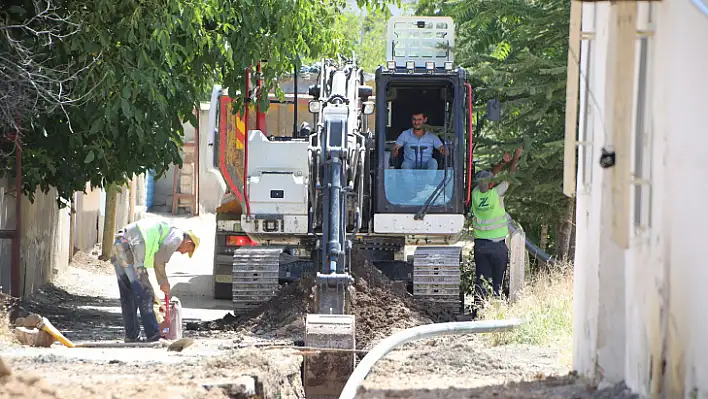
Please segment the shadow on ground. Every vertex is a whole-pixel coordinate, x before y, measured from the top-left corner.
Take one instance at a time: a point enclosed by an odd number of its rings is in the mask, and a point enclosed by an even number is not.
[[[23,298],[20,303],[23,310],[27,312],[37,313],[46,318],[68,338],[73,341],[94,340],[108,340],[123,339],[123,327],[121,314],[97,309],[85,309],[84,306],[97,307],[120,307],[120,300],[72,294],[49,283],[30,296]]]
[[[401,399],[405,398],[416,399],[428,398],[445,399],[467,399],[471,398],[486,399],[558,399],[562,398],[583,399],[638,399],[623,383],[605,389],[599,390],[585,384],[573,373],[564,376],[558,377],[554,376],[532,381],[515,382],[502,385],[494,385],[467,389],[451,388],[447,389],[387,390],[369,390],[362,388],[357,392],[356,399]]]
[[[171,281],[175,281],[170,289],[173,295],[180,297],[194,297],[213,298],[214,290],[213,292],[214,279],[213,275],[192,274],[183,272],[172,273],[170,277]]]

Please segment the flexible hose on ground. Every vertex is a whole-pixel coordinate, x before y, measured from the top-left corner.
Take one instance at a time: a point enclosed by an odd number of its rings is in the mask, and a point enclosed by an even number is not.
[[[423,325],[401,331],[383,340],[372,349],[360,362],[348,380],[339,398],[344,399],[353,399],[356,395],[357,391],[375,364],[393,349],[408,342],[444,335],[498,332],[508,331],[520,325],[522,320],[517,319],[507,320],[477,321],[471,322],[452,322]]]

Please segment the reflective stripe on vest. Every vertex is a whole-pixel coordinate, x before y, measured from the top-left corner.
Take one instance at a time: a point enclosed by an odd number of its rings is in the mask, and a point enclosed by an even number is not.
[[[158,250],[161,243],[163,242],[167,235],[169,230],[169,226],[166,222],[155,219],[150,218],[146,219],[142,219],[136,223],[138,228],[142,235],[145,245],[144,268],[154,268],[154,257]]]
[[[473,222],[474,237],[482,239],[494,239],[503,238],[508,235],[508,220],[505,209],[501,205],[499,195],[495,189],[491,189],[484,193],[475,188],[472,194],[472,210],[474,215]]]

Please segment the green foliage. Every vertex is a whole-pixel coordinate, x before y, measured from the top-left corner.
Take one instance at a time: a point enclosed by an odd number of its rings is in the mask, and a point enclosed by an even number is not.
[[[358,54],[362,68],[367,72],[374,73],[378,66],[385,65],[386,57],[386,44],[387,22],[391,15],[390,9],[386,8],[382,10],[380,9],[373,10],[362,20],[361,25],[362,36],[359,43]]]
[[[365,13],[348,10],[339,14],[332,26],[331,33],[337,37],[341,37],[340,46],[325,55],[333,58],[338,53],[348,57],[355,54],[361,67],[365,72],[374,73],[377,67],[385,64],[386,46],[386,36],[387,22],[391,15],[389,8],[384,4],[380,7],[369,7]],[[309,58],[306,63],[318,62],[320,59]]]
[[[566,0],[424,0],[419,3],[417,13],[421,15],[449,15],[455,19],[457,27],[455,56],[458,63],[466,68],[475,91],[475,108],[482,111],[490,98],[498,98],[502,105],[502,121],[484,123],[476,139],[475,158],[479,160],[478,168],[488,168],[500,161],[504,152],[511,152],[521,144],[524,148],[518,171],[512,175],[502,172],[501,177],[510,179],[513,184],[505,196],[506,210],[522,225],[531,240],[538,242],[542,223],[558,227],[567,216],[567,199],[562,193],[563,155],[566,73],[570,2]],[[551,228],[551,245],[555,239],[556,229]]]
[[[180,150],[184,134],[182,121],[196,122],[192,112],[214,81],[218,81],[236,97],[238,111],[245,105],[245,96],[237,94],[245,88],[245,69],[263,60],[264,93],[276,89],[278,78],[290,72],[300,59],[335,53],[350,34],[329,31],[345,4],[345,0],[139,0],[52,0],[65,17],[78,26],[78,31],[68,41],[56,36],[52,46],[35,48],[37,56],[46,59],[46,67],[61,65],[90,66],[71,88],[81,103],[51,112],[26,111],[22,116],[24,193],[31,198],[38,185],[46,193],[51,185],[58,189],[60,199],[70,199],[74,191],[83,191],[87,182],[96,187],[121,183],[131,176],[154,168],[159,176],[173,163],[181,165]],[[13,0],[27,14],[36,13],[31,0]],[[7,24],[20,19],[17,14],[2,12]],[[2,159],[5,172],[12,170],[13,156]],[[376,5],[379,0],[358,0],[360,6]],[[2,151],[11,152],[9,145],[3,144]]]

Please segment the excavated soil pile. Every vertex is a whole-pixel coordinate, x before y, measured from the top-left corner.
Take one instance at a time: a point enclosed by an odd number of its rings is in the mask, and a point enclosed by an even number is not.
[[[39,377],[32,375],[13,373],[9,366],[0,357],[0,399],[21,398],[43,399],[56,398],[57,396],[55,390],[43,380]]]
[[[304,279],[282,287],[274,297],[260,307],[251,312],[237,316],[230,313],[220,319],[203,322],[191,322],[186,324],[186,330],[201,331],[221,330],[226,331],[235,331],[248,330],[257,335],[268,334],[272,336],[282,336],[293,337],[303,333],[305,315],[311,311],[314,296],[313,291],[313,281],[309,279]]]
[[[362,348],[368,347],[372,342],[389,335],[399,330],[430,323],[451,321],[455,317],[448,310],[431,302],[416,300],[408,293],[403,285],[392,282],[361,254],[354,253],[352,257],[352,271],[355,276],[355,296],[352,304],[352,308],[356,317],[356,331],[357,347]]]
[[[352,308],[356,317],[356,333],[357,347],[362,348],[366,347],[373,341],[388,335],[398,330],[429,323],[451,321],[454,316],[446,309],[429,302],[414,300],[404,287],[391,281],[362,255],[354,253],[352,257],[352,269],[355,279]],[[258,335],[266,334],[278,337],[290,337],[300,340],[304,330],[304,321],[306,313],[314,311],[313,279],[303,279],[296,283],[285,286],[269,301],[251,313],[239,316],[228,314],[223,318],[211,321],[187,323],[186,329],[200,331],[220,330],[233,331],[248,330]]]

